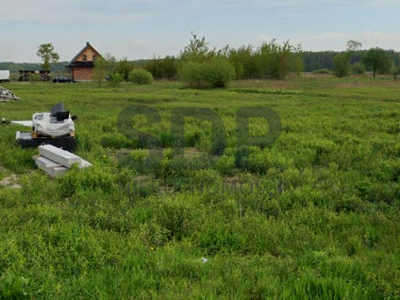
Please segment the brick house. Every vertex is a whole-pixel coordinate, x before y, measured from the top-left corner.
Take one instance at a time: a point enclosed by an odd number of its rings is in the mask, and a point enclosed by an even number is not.
[[[87,42],[85,47],[72,59],[67,67],[69,68],[72,79],[76,81],[91,81],[94,67],[94,62],[97,58],[101,58],[101,55],[91,46],[89,42]]]

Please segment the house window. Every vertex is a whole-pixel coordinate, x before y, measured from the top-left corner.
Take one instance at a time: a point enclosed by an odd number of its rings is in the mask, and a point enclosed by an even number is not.
[[[93,55],[93,60],[94,62],[97,58],[97,56],[95,55]]]
[[[87,56],[85,53],[83,56],[82,54],[82,59],[83,61],[87,61]]]

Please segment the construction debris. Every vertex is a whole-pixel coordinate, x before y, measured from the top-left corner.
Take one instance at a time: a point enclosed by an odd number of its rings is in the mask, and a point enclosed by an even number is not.
[[[32,117],[32,121],[13,121],[10,123],[31,127],[32,132],[16,132],[16,144],[21,146],[22,148],[35,147],[44,144],[50,144],[64,149],[65,150],[73,152],[76,146],[74,121],[77,116],[70,116],[69,111],[65,111],[63,103],[59,103],[50,110],[52,112],[34,113]]]
[[[32,127],[32,121],[28,121],[30,120],[26,121],[11,121],[11,124],[24,126],[27,127]]]
[[[18,101],[21,99],[18,97],[13,93],[9,90],[1,86],[0,87],[0,102],[6,102],[11,100]]]
[[[51,145],[42,145],[44,146],[39,146],[39,154],[59,164],[69,168],[74,164],[76,163],[80,163],[81,159],[80,157],[74,154]]]
[[[16,131],[16,139],[15,143],[22,148],[30,148],[37,147],[44,144],[49,144],[63,149],[67,151],[73,152],[76,147],[76,142],[75,138],[71,138],[70,136],[60,137],[55,138],[49,137],[39,137],[33,138],[31,132],[24,132]]]
[[[92,166],[93,165],[80,157],[72,153],[50,145],[39,146],[39,154],[33,157],[37,166],[48,174],[52,177],[56,177],[61,175],[68,171],[72,166],[72,165],[77,164],[80,169]]]
[[[51,109],[51,113],[46,112],[33,114],[32,121],[32,126],[33,134],[37,136],[47,136],[58,137],[62,136],[69,135],[73,137],[75,132],[74,123],[69,111],[65,111],[63,103],[59,103]]]
[[[65,167],[42,156],[38,155],[33,157],[37,166],[39,168],[43,170],[51,176],[49,177],[56,177],[62,175],[69,169]]]

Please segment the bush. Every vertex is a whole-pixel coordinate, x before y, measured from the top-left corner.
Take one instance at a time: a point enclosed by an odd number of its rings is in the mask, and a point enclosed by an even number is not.
[[[186,62],[188,63],[184,63],[180,71],[180,74],[181,80],[185,82],[189,87],[196,88],[201,88],[206,86],[207,84],[205,80],[204,79],[205,75],[203,74],[204,72],[204,68],[202,63],[194,62]]]
[[[349,76],[350,70],[350,63],[349,54],[347,53],[338,53],[333,59],[333,70],[335,75],[340,78]]]
[[[175,57],[171,56],[167,56],[163,59],[159,58],[154,58],[146,63],[145,68],[148,71],[153,75],[153,78],[160,79],[174,79],[177,75],[178,70],[177,65],[177,60]]]
[[[325,69],[317,69],[311,72],[314,74],[329,74],[331,73],[329,69],[323,68]]]
[[[227,84],[235,78],[235,69],[227,60],[223,59],[216,58],[211,61],[202,63],[194,62],[188,62],[183,65],[181,69],[180,75],[182,80],[187,83],[188,87],[199,88],[209,87],[216,88],[221,88],[226,87]]]
[[[129,80],[134,83],[137,84],[142,85],[147,84],[151,84],[153,80],[153,77],[151,73],[143,69],[135,69],[129,73]]]
[[[29,81],[32,82],[37,82],[41,81],[41,76],[38,74],[30,74],[29,77]]]
[[[398,68],[394,68],[393,75],[393,79],[396,81],[398,79],[398,75],[400,75],[400,67],[396,67]]]
[[[221,88],[225,87],[228,83],[232,81],[236,76],[234,67],[225,59],[215,59],[210,63],[206,64],[204,75],[206,76],[206,80],[214,87]]]
[[[352,67],[352,73],[355,75],[360,75],[365,74],[366,70],[366,69],[365,65],[360,62],[355,64]]]
[[[119,73],[113,73],[108,76],[108,80],[111,86],[113,87],[117,87],[123,79],[123,75]]]
[[[303,64],[302,60],[298,55],[302,50],[298,47],[294,47],[287,41],[280,45],[274,39],[270,42],[264,42],[259,49],[255,52],[255,59],[257,62],[258,76],[262,78],[269,78],[282,79],[288,76],[291,70],[295,71],[298,76],[303,68]]]

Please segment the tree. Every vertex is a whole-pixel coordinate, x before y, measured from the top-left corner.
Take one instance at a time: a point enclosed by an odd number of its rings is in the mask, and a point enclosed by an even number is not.
[[[229,56],[229,60],[236,70],[237,79],[249,78],[253,78],[257,76],[258,67],[256,62],[254,58],[254,52],[252,46],[248,45],[249,46],[242,46],[237,49],[230,49]]]
[[[41,44],[38,49],[37,54],[37,56],[41,57],[41,58],[43,62],[42,67],[45,70],[50,70],[50,63],[55,63],[60,59],[59,54],[54,51],[54,47],[51,43],[47,43],[45,44]]]
[[[108,75],[108,80],[111,86],[115,88],[116,87],[117,87],[124,78],[125,77],[121,74],[116,72],[113,73]]]
[[[346,52],[342,52],[335,55],[333,59],[333,71],[336,76],[340,78],[342,77],[346,77],[350,75],[351,63],[351,58],[354,53],[358,52],[362,48],[362,44],[359,42],[354,40],[350,40],[348,41],[347,42],[347,47]]]
[[[255,59],[257,63],[258,73],[259,78],[269,78],[282,79],[286,77],[290,72],[292,70],[299,74],[302,68],[301,64],[302,64],[300,56],[299,57],[295,65],[294,66],[295,59],[301,52],[301,46],[296,47],[291,45],[288,40],[281,45],[277,43],[275,39],[270,42],[264,42],[257,50],[254,55],[254,59]]]
[[[122,80],[127,81],[128,81],[129,77],[129,73],[133,70],[133,63],[127,60],[127,58],[125,57],[117,62],[115,66],[115,69],[113,73],[116,73],[121,75],[122,76]]]
[[[400,67],[395,67],[393,71],[393,78],[395,82],[400,74]]]
[[[391,59],[388,55],[383,49],[376,47],[377,48],[372,48],[365,53],[362,60],[366,67],[373,71],[373,77],[375,77],[377,72],[381,73],[382,74],[390,73],[391,70],[393,66],[393,63]]]
[[[361,50],[362,46],[362,44],[360,42],[352,40],[349,40],[347,43],[347,51],[350,52],[354,52],[360,50]]]
[[[104,80],[107,74],[108,67],[109,63],[106,58],[102,58],[100,57],[95,60],[95,66],[93,70],[93,79],[97,82],[99,87],[101,86],[101,84]]]
[[[101,86],[101,83],[105,80],[107,76],[110,76],[117,73],[116,70],[116,65],[117,63],[115,57],[113,56],[109,53],[105,53],[104,56],[100,57],[95,60],[95,66],[93,70],[93,76],[92,78],[97,82],[99,87]],[[122,80],[121,75],[118,76],[120,77],[115,77],[115,79],[119,79],[119,81]],[[116,85],[118,84],[117,82]]]
[[[178,60],[173,56],[166,56],[165,58],[155,57],[147,62],[144,67],[145,69],[151,73],[154,78],[161,79],[163,78],[168,79],[172,79],[176,77],[178,72]]]
[[[349,76],[350,72],[350,53],[348,52],[343,52],[335,55],[333,59],[333,70],[335,75],[340,78]]]
[[[365,74],[366,70],[366,68],[364,64],[360,62],[356,63],[352,66],[352,73],[355,75],[360,75]]]
[[[208,44],[203,36],[200,40],[197,36],[197,35],[192,32],[191,31],[192,38],[187,46],[186,45],[182,52],[181,50],[180,58],[182,61],[203,62],[206,60],[209,53],[209,52]]]

